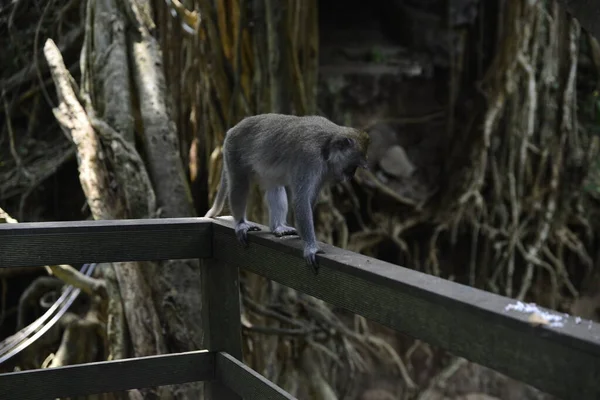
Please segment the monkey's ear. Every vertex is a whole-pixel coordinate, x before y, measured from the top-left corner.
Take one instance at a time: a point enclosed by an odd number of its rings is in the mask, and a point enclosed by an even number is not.
[[[337,139],[336,139],[333,144],[334,148],[335,148],[339,150],[343,150],[352,147],[354,144],[354,140],[348,137],[342,137]]]

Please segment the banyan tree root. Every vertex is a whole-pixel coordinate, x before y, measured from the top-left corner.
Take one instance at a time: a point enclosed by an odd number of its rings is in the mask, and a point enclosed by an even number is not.
[[[245,312],[242,325],[251,345],[249,353],[256,357],[251,350],[255,345],[274,338],[287,345],[281,351],[288,351],[297,346],[300,351],[302,376],[307,379],[313,375],[307,370],[321,371],[322,376],[334,369],[340,370],[337,375],[344,391],[350,390],[347,382],[352,374],[365,373],[372,369],[375,360],[384,362],[395,370],[403,380],[408,391],[416,390],[416,385],[402,359],[388,343],[370,332],[363,318],[360,333],[346,325],[323,301],[301,294],[296,297],[296,311],[290,316],[282,305],[290,301],[284,297],[288,291],[279,290],[280,300],[264,305],[259,304],[248,296],[244,296]],[[268,358],[259,360],[252,360],[264,374],[282,386],[286,390],[299,397],[307,396],[307,393],[295,391],[302,390],[290,376],[299,377],[290,366],[275,374],[277,360]],[[313,393],[319,393],[320,398],[330,398],[337,380],[333,378],[329,383],[325,381],[313,382],[309,385]],[[271,304],[278,303],[278,308]]]
[[[490,104],[484,123],[484,144],[477,185],[472,188],[478,191],[484,181],[484,175],[489,171],[494,191],[486,210],[478,216],[466,212],[464,217],[480,228],[479,233],[495,242],[496,254],[496,267],[488,282],[489,288],[523,300],[529,295],[535,277],[546,276],[551,286],[550,306],[554,307],[561,302],[561,293],[565,288],[573,297],[578,295],[569,277],[562,255],[567,248],[585,265],[590,263],[583,242],[575,235],[569,235],[573,240],[574,246],[560,232],[572,232],[574,225],[568,221],[580,212],[577,207],[571,208],[569,204],[576,204],[580,189],[574,189],[586,177],[582,154],[584,143],[589,143],[590,138],[581,134],[575,113],[577,98],[575,90],[577,65],[579,57],[580,28],[576,20],[566,17],[554,2],[548,12],[539,1],[518,5],[507,5],[507,28],[496,61],[488,72],[484,85]],[[573,163],[580,165],[581,174],[569,176],[569,184],[565,185],[566,174]],[[518,274],[516,265],[525,261],[525,274]],[[509,21],[518,20],[523,22],[517,25]],[[499,157],[503,151],[508,157]],[[494,150],[493,139],[497,140]]]

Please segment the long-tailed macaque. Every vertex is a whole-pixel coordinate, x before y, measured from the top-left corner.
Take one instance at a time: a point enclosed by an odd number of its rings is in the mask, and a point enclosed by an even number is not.
[[[313,208],[319,192],[323,184],[350,180],[358,168],[367,168],[367,152],[370,142],[369,134],[361,130],[338,125],[321,116],[297,116],[277,114],[262,114],[245,118],[227,132],[223,146],[223,167],[219,189],[212,207],[204,216],[212,217],[221,212],[228,193],[230,210],[233,215],[237,239],[247,245],[247,232],[260,230],[259,226],[246,220],[246,208],[251,179],[256,179],[265,192],[269,211],[270,229],[275,236],[299,235],[304,242],[304,259],[317,271],[316,254],[320,252],[314,232]],[[290,188],[298,231],[286,223],[288,204],[285,187]]]

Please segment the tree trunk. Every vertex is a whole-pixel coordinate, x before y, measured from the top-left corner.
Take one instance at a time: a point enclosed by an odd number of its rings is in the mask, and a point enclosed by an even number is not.
[[[81,173],[80,179],[95,219],[116,218],[146,218],[155,216],[178,217],[194,215],[190,192],[179,151],[178,138],[168,105],[165,81],[158,44],[150,33],[153,28],[151,4],[143,1],[104,0],[99,2],[88,1],[84,48],[82,52],[82,89],[78,96],[84,100],[84,106],[80,106],[72,89],[72,79],[64,68],[58,73],[53,73],[60,98],[64,99],[56,112],[57,118],[77,146]],[[128,340],[117,334],[109,335],[109,353],[113,359],[203,349],[202,311],[200,266],[198,260],[119,263],[104,268],[106,281],[117,283],[125,319],[109,318],[108,332],[128,332]],[[147,396],[165,398],[200,398],[200,383],[140,391]],[[51,65],[60,64],[60,54],[49,46],[46,56]],[[141,140],[145,163],[136,149],[134,129]],[[116,186],[109,185],[107,166],[113,172]],[[123,348],[123,342],[132,344],[130,348]],[[80,139],[78,131],[86,137]],[[113,326],[125,322],[126,326]]]

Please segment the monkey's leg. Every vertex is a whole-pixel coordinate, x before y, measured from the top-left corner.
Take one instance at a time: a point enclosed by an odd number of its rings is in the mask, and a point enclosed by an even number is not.
[[[319,248],[317,244],[314,228],[312,205],[317,193],[317,187],[306,189],[305,193],[297,193],[294,197],[294,210],[296,218],[297,226],[300,236],[304,242],[304,257],[308,265],[311,265],[315,273],[318,273],[318,265],[316,259],[316,254],[322,252]]]
[[[287,225],[286,221],[288,208],[287,196],[285,191],[285,187],[280,186],[278,187],[271,188],[266,191],[266,198],[269,209],[270,229],[275,236],[280,237],[287,235],[297,235],[296,229]]]
[[[249,191],[250,181],[247,175],[240,174],[230,170],[229,173],[229,182],[230,186],[229,193],[229,201],[230,207],[234,220],[236,223],[235,230],[237,238],[243,245],[247,245],[247,231],[260,231],[261,229],[255,224],[247,221],[246,216],[246,209],[247,199]]]

